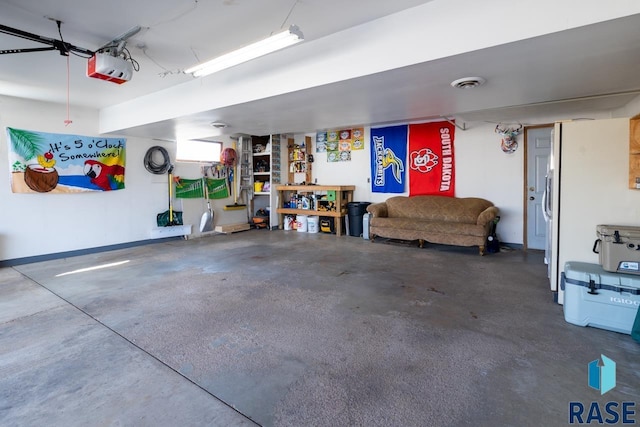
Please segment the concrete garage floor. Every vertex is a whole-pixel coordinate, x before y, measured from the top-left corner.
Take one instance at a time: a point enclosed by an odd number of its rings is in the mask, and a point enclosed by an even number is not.
[[[404,244],[369,242],[360,238],[278,231],[255,230],[231,235],[218,235],[192,240],[173,240],[144,246],[0,269],[0,426],[233,426],[237,425],[320,426],[550,426],[567,425],[569,402],[636,402],[634,419],[640,424],[640,345],[629,336],[565,323],[561,307],[552,301],[541,253],[512,250],[480,257],[476,249],[429,245],[422,249]],[[587,364],[602,354],[617,362],[617,387],[603,396],[587,386]]]

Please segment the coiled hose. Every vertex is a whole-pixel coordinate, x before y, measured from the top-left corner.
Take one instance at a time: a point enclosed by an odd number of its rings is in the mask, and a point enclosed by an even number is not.
[[[150,173],[159,175],[163,174],[172,169],[172,167],[169,154],[165,148],[160,146],[155,146],[150,148],[146,153],[144,159],[144,163],[145,167]],[[163,158],[163,163],[156,163],[154,158],[157,158],[156,153],[160,153]]]

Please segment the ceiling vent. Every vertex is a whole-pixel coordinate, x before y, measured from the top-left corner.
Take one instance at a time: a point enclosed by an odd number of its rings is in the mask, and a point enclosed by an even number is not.
[[[455,88],[464,89],[474,88],[483,84],[487,81],[481,77],[464,77],[451,82],[451,86]]]

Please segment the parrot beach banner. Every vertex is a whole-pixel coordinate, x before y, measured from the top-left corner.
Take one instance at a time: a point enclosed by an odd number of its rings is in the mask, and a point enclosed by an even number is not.
[[[419,124],[413,124],[409,126],[409,166],[410,196],[423,195],[438,195],[454,197],[455,189],[454,150],[454,137],[455,125],[445,121]]]
[[[11,177],[12,193],[72,193],[94,191],[107,191],[124,189],[126,138],[107,138],[38,132],[7,127],[9,162],[12,172]]]
[[[384,193],[403,193],[405,189],[406,174],[404,164],[407,154],[407,125],[396,126],[381,128],[371,128],[371,159],[372,191]]]

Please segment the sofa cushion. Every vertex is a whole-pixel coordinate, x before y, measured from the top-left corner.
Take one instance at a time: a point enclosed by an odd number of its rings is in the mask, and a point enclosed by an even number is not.
[[[408,218],[432,221],[440,221],[458,223],[465,223],[476,224],[479,215],[487,208],[494,205],[485,199],[477,198],[458,198],[442,196],[416,196],[412,197],[400,196],[390,197],[386,202],[388,217],[393,218]]]
[[[437,221],[419,220],[408,218],[396,218],[375,217],[371,219],[371,227],[392,228],[402,230],[415,231],[427,233],[436,233],[450,235],[461,235],[482,237],[486,235],[485,227],[471,223],[449,222]]]

